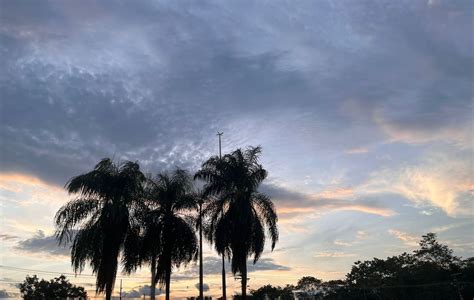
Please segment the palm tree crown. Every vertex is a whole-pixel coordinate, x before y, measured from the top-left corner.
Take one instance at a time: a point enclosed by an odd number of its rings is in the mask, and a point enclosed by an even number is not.
[[[145,195],[148,207],[141,211],[142,226],[141,251],[144,260],[148,259],[152,264],[156,261],[155,277],[154,281],[166,286],[166,299],[169,299],[170,278],[173,267],[178,267],[182,264],[185,264],[196,258],[198,248],[198,244],[190,215],[185,214],[197,208],[197,202],[192,191],[192,181],[188,174],[183,170],[178,169],[171,174],[164,173],[149,181],[145,189]],[[133,265],[133,258],[130,264]]]
[[[242,273],[242,296],[246,297],[247,265],[247,258],[253,255],[253,262],[256,263],[263,251],[265,243],[265,227],[271,240],[272,251],[278,239],[277,216],[273,203],[267,195],[258,192],[258,187],[267,176],[267,172],[259,162],[261,147],[251,147],[244,151],[239,149],[221,158],[214,156],[203,164],[201,169],[195,174],[195,178],[205,180],[204,195],[214,197],[205,207],[204,213],[208,218],[206,236],[215,246],[218,253],[231,257],[232,273]]]
[[[118,258],[123,248],[124,242],[130,233],[131,225],[131,215],[142,205],[139,200],[145,178],[139,167],[138,163],[128,161],[120,164],[115,164],[109,159],[103,159],[95,166],[94,170],[71,179],[66,185],[67,193],[77,195],[76,199],[69,202],[59,209],[55,217],[56,229],[56,236],[61,244],[72,241],[71,254],[72,265],[75,272],[81,272],[88,260],[93,271],[97,275],[96,292],[106,292],[106,298],[110,300],[118,267]]]

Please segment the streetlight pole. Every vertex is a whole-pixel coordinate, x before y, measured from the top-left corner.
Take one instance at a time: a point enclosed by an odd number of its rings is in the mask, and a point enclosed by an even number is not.
[[[225,253],[223,253],[222,256],[222,284],[223,300],[226,300],[226,283],[225,264]],[[217,133],[219,140],[219,159],[222,159],[221,148],[221,137],[223,134],[223,132],[219,132]]]
[[[122,300],[122,279],[120,279],[120,288],[119,299]]]
[[[199,274],[200,278],[199,285],[199,298],[200,300],[204,300],[203,291],[203,252],[202,237],[203,239],[202,232],[202,205],[203,199],[200,198],[199,201],[199,252]]]

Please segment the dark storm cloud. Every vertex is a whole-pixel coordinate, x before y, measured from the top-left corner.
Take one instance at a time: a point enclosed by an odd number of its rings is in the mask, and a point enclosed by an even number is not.
[[[333,2],[325,1],[291,4],[284,2],[168,2],[138,1],[134,2],[98,1],[75,3],[56,1],[1,1],[0,48],[2,55],[2,69],[0,73],[1,111],[1,170],[32,173],[42,178],[62,185],[70,177],[91,168],[101,158],[114,155],[118,159],[140,160],[147,172],[178,166],[194,169],[215,150],[214,134],[219,129],[229,130],[231,148],[245,146],[253,132],[231,127],[233,122],[248,118],[265,121],[264,128],[272,128],[285,138],[282,151],[299,142],[300,134],[309,142],[308,152],[318,148],[339,151],[381,140],[387,126],[394,130],[419,130],[427,136],[447,127],[456,130],[469,122],[472,105],[472,39],[470,2],[426,1]]]
[[[40,253],[45,254],[65,256],[69,256],[70,252],[69,247],[65,246],[59,246],[57,240],[54,235],[49,236],[39,229],[36,234],[32,237],[24,240],[19,241],[15,247],[18,250],[25,251],[31,253]]]

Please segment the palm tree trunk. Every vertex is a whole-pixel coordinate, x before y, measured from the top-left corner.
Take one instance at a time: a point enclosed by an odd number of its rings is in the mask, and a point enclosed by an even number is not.
[[[119,250],[118,249],[118,248],[113,250],[114,251],[110,254],[106,254],[105,256],[106,256],[104,265],[103,270],[102,272],[106,273],[106,282],[105,286],[106,300],[111,300],[112,295],[115,281],[115,275],[117,271],[117,259]]]
[[[156,260],[154,256],[152,257],[151,266],[151,282],[150,289],[151,287],[150,294],[150,298],[151,300],[155,300],[155,296],[156,280]]]
[[[165,277],[165,291],[166,295],[165,300],[170,300],[170,285],[171,267],[171,261],[170,259],[168,263],[167,261],[167,269]]]
[[[241,283],[242,295],[242,299],[245,300],[246,298],[247,279],[247,263],[246,261],[241,271],[242,278]]]
[[[222,254],[222,286],[223,296],[223,300],[226,300],[226,280],[225,263],[225,256],[226,255]]]
[[[112,292],[113,292],[112,287],[111,283],[110,285],[109,283],[106,287],[106,300],[111,300]]]

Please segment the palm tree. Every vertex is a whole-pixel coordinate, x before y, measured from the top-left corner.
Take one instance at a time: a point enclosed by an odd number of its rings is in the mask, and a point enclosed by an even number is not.
[[[166,300],[169,300],[170,294],[170,280],[173,267],[179,267],[182,263],[186,264],[197,257],[198,244],[193,225],[194,221],[191,216],[184,214],[195,209],[197,204],[195,196],[192,191],[192,181],[186,171],[178,169],[170,175],[166,173],[160,174],[154,179],[149,181],[146,191],[147,202],[150,202],[149,207],[142,210],[143,230],[141,246],[142,260],[147,256],[152,268],[152,273],[154,277],[152,284],[157,282],[161,285],[165,285]],[[129,264],[133,265],[133,261]]]
[[[239,149],[221,158],[215,156],[204,162],[201,169],[195,175],[195,179],[205,180],[204,192],[205,196],[211,196],[214,200],[208,203],[203,212],[208,218],[206,235],[219,254],[231,257],[231,265],[233,274],[240,273],[242,280],[242,297],[246,299],[247,273],[247,258],[253,255],[253,264],[257,262],[264,249],[266,228],[272,243],[271,247],[273,251],[278,238],[277,215],[273,203],[268,196],[257,191],[260,184],[267,176],[267,172],[259,162],[261,147],[251,147],[244,151]]]
[[[156,275],[157,261],[161,248],[160,240],[154,237],[155,223],[151,212],[158,207],[156,201],[150,201],[148,196],[150,195],[152,180],[149,177],[144,187],[143,200],[145,205],[142,206],[140,210],[136,211],[134,220],[137,221],[132,228],[131,232],[125,241],[124,251],[122,259],[125,273],[130,274],[134,272],[145,264],[149,264],[151,271],[150,299],[155,300],[156,288],[157,280]]]
[[[131,219],[134,210],[136,210],[142,205],[139,200],[145,178],[139,167],[138,163],[128,161],[118,164],[107,158],[100,161],[92,171],[72,178],[66,185],[67,193],[77,195],[76,199],[69,202],[59,209],[55,217],[56,231],[56,236],[61,245],[72,241],[71,252],[71,261],[74,271],[81,273],[88,261],[96,277],[96,292],[101,293],[105,291],[107,300],[111,299],[118,267],[118,258],[123,248],[125,241],[132,232]]]

